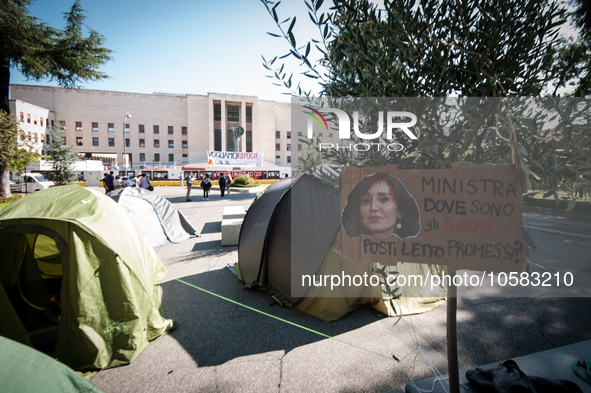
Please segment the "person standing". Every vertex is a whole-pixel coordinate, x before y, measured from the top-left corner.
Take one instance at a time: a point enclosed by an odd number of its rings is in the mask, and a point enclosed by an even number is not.
[[[226,192],[229,197],[230,194],[230,186],[232,182],[232,178],[229,172],[228,172],[226,176]]]
[[[226,179],[224,175],[224,173],[220,173],[220,176],[218,180],[218,184],[220,188],[221,196],[223,198],[225,193],[226,185]]]
[[[108,173],[104,173],[104,178],[102,179],[103,185],[104,190],[105,188],[105,194],[109,192],[107,185],[107,181]]]
[[[125,179],[125,181],[123,183],[123,187],[127,188],[128,187],[135,187],[134,181],[133,180],[134,176],[133,175],[129,178]]]
[[[192,172],[189,172],[185,179],[187,189],[186,196],[186,202],[187,202],[191,201],[190,196],[192,185],[195,179]]]
[[[114,190],[114,182],[115,178],[113,175],[114,172],[112,171],[111,170],[109,174],[106,178],[107,193]]]
[[[151,191],[154,189],[151,187],[151,183],[149,178],[147,174],[143,174],[140,176],[142,176],[139,183],[141,188],[143,188]]]
[[[204,200],[208,200],[209,195],[209,191],[211,187],[211,183],[209,177],[210,176],[206,173],[205,172],[204,176],[201,186],[203,190],[203,198]]]

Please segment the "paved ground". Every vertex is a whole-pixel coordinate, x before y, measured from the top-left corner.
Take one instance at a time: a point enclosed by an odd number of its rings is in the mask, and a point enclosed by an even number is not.
[[[246,289],[225,266],[237,261],[237,247],[221,247],[221,229],[222,206],[237,205],[247,209],[256,195],[233,192],[229,198],[220,199],[219,191],[213,191],[209,201],[202,201],[199,188],[193,191],[194,202],[184,202],[185,189],[178,187],[157,187],[155,191],[174,203],[201,232],[202,236],[182,243],[158,248],[157,252],[169,271],[162,285],[162,302],[164,315],[179,322],[179,327],[170,334],[154,341],[130,365],[103,371],[92,377],[91,381],[106,392],[384,392],[403,387],[412,379],[418,380],[434,376],[429,365],[419,353],[418,346],[442,373],[447,373],[445,320],[445,305],[426,313],[402,318],[387,318],[371,308],[361,308],[337,322],[326,323],[295,310],[277,306],[265,292]],[[458,299],[458,345],[460,370],[584,341],[591,339],[591,298],[527,297],[476,297]],[[591,272],[580,265],[591,261],[591,242],[583,238],[541,231],[531,233],[539,248],[531,251],[531,259],[553,272],[567,265],[589,281]],[[245,305],[335,338],[331,339],[261,314],[181,282],[177,279]],[[578,234],[591,234],[591,220],[583,220]],[[548,216],[539,218],[543,224],[556,219]],[[403,361],[399,363],[392,358],[392,353]],[[544,229],[532,221],[530,226]]]

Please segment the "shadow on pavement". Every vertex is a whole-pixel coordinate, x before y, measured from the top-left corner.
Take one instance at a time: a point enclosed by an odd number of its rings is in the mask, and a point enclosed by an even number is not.
[[[162,306],[166,317],[174,320],[179,323],[178,328],[170,334],[196,362],[199,367],[221,365],[235,358],[281,350],[288,352],[295,348],[326,339],[325,337],[267,316],[207,293],[176,280],[162,283],[163,293]],[[329,323],[321,321],[292,308],[281,308],[264,291],[245,288],[229,270],[223,269],[181,278],[186,282],[261,311],[330,336],[335,336],[367,325],[385,317],[373,309],[361,308],[339,321]]]

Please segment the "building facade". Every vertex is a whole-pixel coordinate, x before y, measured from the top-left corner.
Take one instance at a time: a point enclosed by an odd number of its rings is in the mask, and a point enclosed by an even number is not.
[[[44,126],[39,125],[38,135],[48,128],[47,119],[53,112],[55,121],[61,121],[66,131],[66,143],[75,145],[78,153],[88,159],[98,159],[113,166],[140,169],[154,167],[170,167],[207,162],[207,151],[234,151],[234,127],[242,127],[245,131],[238,141],[237,151],[263,153],[264,162],[288,167],[291,162],[291,121],[290,104],[261,100],[254,96],[209,93],[205,95],[153,93],[148,94],[22,85],[10,85],[10,98],[17,104],[13,113],[21,113],[25,120],[44,122]],[[33,136],[35,131],[23,128]],[[30,109],[20,106],[25,104],[30,105]],[[41,144],[47,139],[40,136]]]
[[[23,130],[25,138],[27,139],[26,143],[19,141],[19,147],[35,153],[44,154],[44,145],[48,142],[46,137],[48,128],[50,128],[54,118],[52,113],[46,108],[42,107],[17,99],[9,99],[9,105],[11,113],[16,115],[20,122],[20,128]]]

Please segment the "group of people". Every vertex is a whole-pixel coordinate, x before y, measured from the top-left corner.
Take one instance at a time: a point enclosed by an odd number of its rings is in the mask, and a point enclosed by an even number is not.
[[[222,173],[218,180],[218,184],[220,188],[221,195],[222,199],[226,194],[230,196],[230,187],[232,180],[230,173]],[[201,183],[201,187],[203,191],[203,200],[209,200],[209,193],[212,186],[210,178],[208,174],[204,174]],[[187,202],[191,201],[190,197],[191,189],[193,184],[196,179],[193,175],[193,172],[189,172],[185,178],[186,188],[187,186],[186,199]]]
[[[132,175],[128,177],[126,176],[115,176],[113,171],[110,171],[110,173],[105,173],[103,180],[103,186],[105,189],[105,194],[116,189],[130,187],[138,187],[150,190],[150,191],[154,190],[149,177],[147,174]]]

